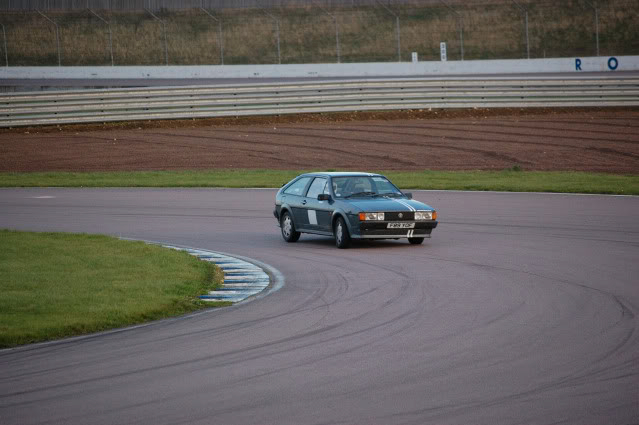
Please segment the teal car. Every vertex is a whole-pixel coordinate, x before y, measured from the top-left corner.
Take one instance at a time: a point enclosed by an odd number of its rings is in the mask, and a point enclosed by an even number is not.
[[[402,192],[384,176],[379,174],[355,172],[320,172],[303,174],[295,178],[283,186],[276,194],[274,214],[280,228],[283,239],[287,242],[296,242],[303,233],[332,236],[338,248],[347,248],[353,239],[407,239],[410,244],[421,244],[438,224],[436,211],[428,205],[412,199],[412,194]]]

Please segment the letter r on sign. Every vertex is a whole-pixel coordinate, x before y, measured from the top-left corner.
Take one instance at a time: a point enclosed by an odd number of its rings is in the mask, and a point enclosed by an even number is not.
[[[581,67],[582,62],[581,59],[577,58],[575,61],[575,63],[576,71],[580,71],[582,70]]]

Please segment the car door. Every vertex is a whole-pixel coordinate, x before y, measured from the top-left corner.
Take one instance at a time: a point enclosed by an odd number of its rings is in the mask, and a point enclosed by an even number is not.
[[[307,200],[306,202],[305,194],[312,177],[302,177],[294,182],[286,188],[282,194],[282,203],[288,205],[291,210],[296,230],[307,230],[309,225],[308,216],[306,208]]]
[[[331,227],[330,223],[332,214],[332,207],[330,201],[320,201],[317,199],[319,194],[330,194],[328,179],[323,177],[316,177],[309,187],[305,200],[306,202],[305,206],[307,210],[307,216],[309,224],[309,229],[319,231],[331,232]]]

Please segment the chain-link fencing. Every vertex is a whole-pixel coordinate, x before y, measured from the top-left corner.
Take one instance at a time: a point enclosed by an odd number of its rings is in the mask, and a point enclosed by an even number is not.
[[[234,0],[171,1],[167,0],[34,0],[4,2],[0,10],[0,65],[16,66],[65,65],[199,65],[410,61],[412,52],[416,52],[420,60],[440,60],[440,42],[447,43],[447,60],[501,59],[628,55],[639,55],[639,0],[564,0],[560,2],[547,0],[486,0],[386,1]]]

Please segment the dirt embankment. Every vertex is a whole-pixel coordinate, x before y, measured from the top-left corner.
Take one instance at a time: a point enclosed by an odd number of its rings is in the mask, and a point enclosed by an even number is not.
[[[639,109],[605,109],[467,110],[411,111],[375,113],[361,113],[148,122],[0,130],[0,171],[30,172],[35,171],[107,171],[207,169],[216,168],[400,170],[500,170],[518,165],[525,170],[565,170],[639,174]]]

